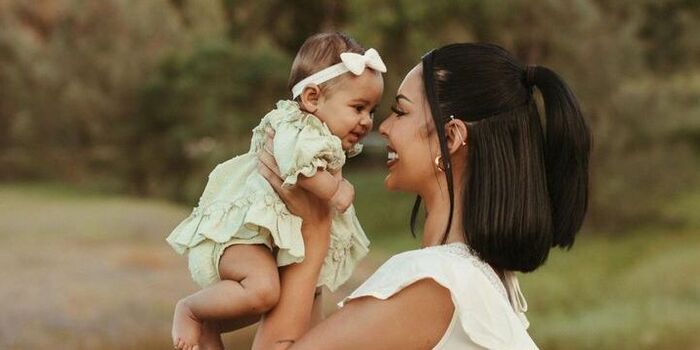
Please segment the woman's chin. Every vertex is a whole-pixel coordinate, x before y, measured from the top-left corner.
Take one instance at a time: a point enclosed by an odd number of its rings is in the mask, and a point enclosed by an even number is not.
[[[384,182],[384,184],[385,188],[389,191],[397,191],[398,188],[397,187],[395,183],[394,179],[392,179],[392,174],[390,173],[385,177]]]

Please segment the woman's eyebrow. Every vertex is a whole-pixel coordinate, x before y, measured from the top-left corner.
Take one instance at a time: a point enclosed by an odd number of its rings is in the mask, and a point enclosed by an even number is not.
[[[399,102],[399,99],[404,99],[409,102],[412,103],[412,102],[409,98],[402,94],[398,94],[395,98],[396,101]]]

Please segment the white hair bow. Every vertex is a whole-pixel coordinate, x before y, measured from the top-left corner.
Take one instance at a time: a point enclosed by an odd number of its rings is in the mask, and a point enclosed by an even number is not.
[[[379,54],[375,49],[371,48],[362,55],[355,53],[346,52],[340,54],[341,62],[335,65],[326,68],[305,78],[292,87],[292,99],[298,97],[306,86],[313,83],[320,84],[347,72],[351,72],[355,75],[361,75],[364,71],[366,67],[368,67],[382,73],[387,71],[386,67]]]
[[[355,53],[347,52],[340,55],[342,62],[347,68],[351,72],[356,75],[362,75],[366,66],[382,73],[386,72],[386,67],[378,53],[374,48],[370,48],[362,55]]]

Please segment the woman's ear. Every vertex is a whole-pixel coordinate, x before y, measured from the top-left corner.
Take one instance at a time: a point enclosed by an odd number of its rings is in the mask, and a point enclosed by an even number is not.
[[[317,84],[308,84],[303,90],[300,96],[300,107],[305,111],[309,113],[314,113],[317,111],[320,97],[321,93],[320,89]]]
[[[466,148],[467,143],[468,131],[465,122],[459,119],[453,119],[445,125],[446,130],[447,144],[450,154],[454,154],[462,148]]]

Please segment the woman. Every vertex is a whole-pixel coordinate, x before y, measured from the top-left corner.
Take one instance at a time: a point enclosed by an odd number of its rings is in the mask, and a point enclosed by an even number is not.
[[[582,223],[587,206],[590,133],[574,95],[557,74],[544,67],[524,65],[502,48],[488,44],[452,44],[430,52],[407,75],[399,88],[391,114],[378,129],[388,142],[389,173],[385,180],[387,189],[416,193],[418,197],[411,218],[412,230],[421,200],[425,202],[426,218],[423,230],[422,248],[394,256],[344,301],[343,307],[307,332],[313,301],[313,291],[296,291],[294,295],[282,295],[279,303],[259,328],[255,349],[537,349],[527,332],[526,305],[513,271],[530,272],[545,263],[551,247],[570,248]],[[305,237],[328,235],[328,207],[305,192],[282,190],[274,161],[268,154],[262,153],[260,170],[285,201],[290,209],[305,220]],[[281,283],[295,283],[300,280],[316,278],[327,244],[307,246],[309,259],[281,272]],[[544,134],[533,93],[534,86],[541,92],[546,121]],[[284,311],[293,302],[304,314],[290,315]]]

